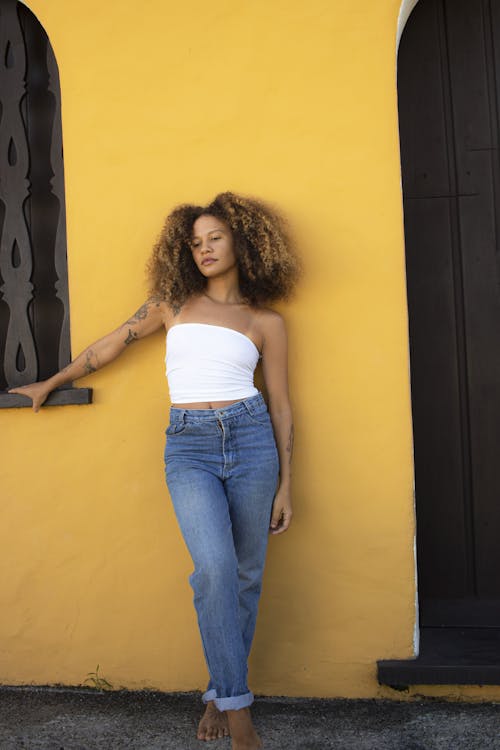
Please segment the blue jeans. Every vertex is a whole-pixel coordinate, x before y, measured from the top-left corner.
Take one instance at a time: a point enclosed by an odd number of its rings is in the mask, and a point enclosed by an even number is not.
[[[247,685],[247,663],[254,632],[273,503],[278,484],[279,460],[271,422],[263,396],[259,394],[220,409],[185,409],[171,407],[169,425],[166,431],[165,464],[166,480],[180,528],[194,563],[194,570],[189,579],[192,588],[204,653],[210,677],[202,702],[214,700],[218,710],[239,709],[252,704],[253,696]]]

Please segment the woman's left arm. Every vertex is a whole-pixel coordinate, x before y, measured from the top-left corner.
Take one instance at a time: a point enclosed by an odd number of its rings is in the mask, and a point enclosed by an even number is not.
[[[291,486],[291,465],[294,433],[292,413],[288,389],[288,349],[285,322],[279,313],[268,310],[263,323],[263,341],[262,358],[263,374],[269,401],[269,412],[272,423],[279,456],[280,470],[280,484],[274,500],[270,529],[272,534],[278,534],[288,530],[292,517]]]

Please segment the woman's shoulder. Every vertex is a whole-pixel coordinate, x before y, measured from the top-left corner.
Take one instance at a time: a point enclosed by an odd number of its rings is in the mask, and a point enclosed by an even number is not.
[[[253,308],[254,314],[260,319],[265,322],[272,321],[283,321],[284,319],[282,315],[277,311],[269,307],[260,306]]]
[[[277,311],[271,308],[265,307],[260,307],[255,309],[254,314],[255,318],[253,319],[263,335],[282,332],[285,330],[285,322],[283,316]]]
[[[174,302],[169,302],[163,298],[161,301],[161,306],[164,324],[167,331],[174,324],[180,313],[186,306],[186,303],[182,304]]]

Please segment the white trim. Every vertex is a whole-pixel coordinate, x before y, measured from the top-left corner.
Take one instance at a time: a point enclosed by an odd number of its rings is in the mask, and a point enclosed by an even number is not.
[[[419,657],[420,637],[419,608],[418,595],[418,577],[417,566],[416,533],[414,536],[414,559],[415,581],[415,618],[413,638],[414,657]]]
[[[402,0],[398,18],[396,48],[397,49],[399,48],[399,44],[403,30],[410,15],[413,9],[417,5],[418,0]]]
[[[413,541],[414,567],[415,593],[415,599],[414,603],[415,611],[415,616],[413,636],[413,645],[414,657],[418,657],[419,653],[420,641],[419,609],[418,590],[417,546],[416,533],[416,507],[415,484],[415,474],[413,480],[413,511],[415,530]],[[408,19],[418,0],[402,0],[398,17],[396,44],[396,68],[397,66],[397,57],[401,36]],[[411,384],[411,370],[409,365],[409,378]]]

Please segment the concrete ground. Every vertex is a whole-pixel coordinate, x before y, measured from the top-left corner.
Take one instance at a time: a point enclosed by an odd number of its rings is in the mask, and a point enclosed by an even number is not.
[[[39,688],[0,688],[0,750],[161,750],[191,750],[203,748],[230,750],[230,738],[204,743],[196,740],[196,730],[201,710],[200,693],[170,694],[146,691],[136,692],[45,687]],[[432,699],[416,702],[397,702],[377,700],[321,700],[278,698],[257,698],[252,709],[255,724],[263,739],[266,750],[500,750],[500,704],[484,703],[453,703]]]

